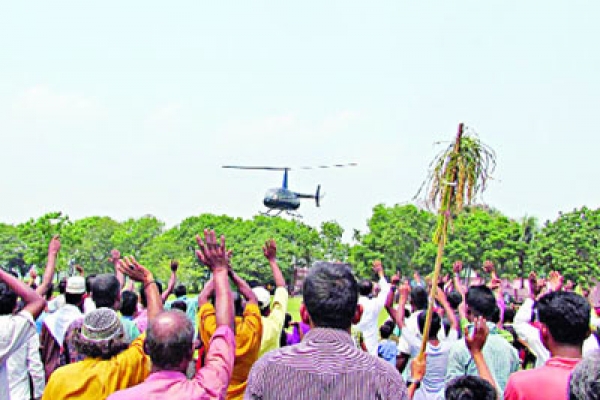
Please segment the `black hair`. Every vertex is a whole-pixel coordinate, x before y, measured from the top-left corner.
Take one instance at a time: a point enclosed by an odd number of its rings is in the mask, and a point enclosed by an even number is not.
[[[456,378],[449,382],[445,390],[445,400],[496,400],[498,396],[495,388],[488,382],[480,377],[467,375]]]
[[[44,296],[47,302],[48,301],[52,298],[52,297],[54,289],[54,285],[53,283],[49,283],[48,288],[45,293]]]
[[[181,285],[177,285],[174,290],[174,293],[177,298],[188,295],[187,294],[187,291],[185,286],[180,284]]]
[[[320,327],[346,330],[350,328],[352,321],[357,309],[358,299],[358,284],[351,271],[350,265],[341,263],[323,262],[316,262],[308,272],[303,285],[303,297],[304,303],[314,325]]]
[[[233,297],[234,311],[236,316],[243,316],[244,310],[243,303],[243,299],[241,295],[236,291],[232,292]]]
[[[428,305],[428,294],[426,289],[420,286],[412,288],[410,296],[411,302],[415,309],[415,311],[427,309]]]
[[[433,312],[431,322],[429,334],[429,339],[436,339],[439,331],[441,328],[441,318],[437,312]],[[425,324],[426,316],[427,312],[422,312],[418,315],[417,319],[419,330],[422,334]]]
[[[497,325],[500,321],[501,313],[501,311],[497,304],[496,305],[492,318],[490,321]]]
[[[470,312],[477,316],[481,316],[491,322],[494,318],[494,313],[496,312],[497,304],[493,291],[485,285],[471,286],[466,295],[466,304],[468,305]]]
[[[389,339],[393,331],[393,327],[392,329],[388,324],[385,323],[380,326],[380,335],[382,339]]]
[[[172,303],[171,304],[171,309],[173,310],[177,310],[181,311],[185,313],[187,312],[187,304],[185,301],[181,300],[177,300]]]
[[[113,308],[115,303],[119,297],[121,287],[119,282],[115,275],[111,274],[101,274],[94,277],[91,284],[92,298],[97,308],[107,307],[108,308]]]
[[[358,286],[360,295],[363,296],[367,296],[371,295],[373,288],[373,282],[369,280],[364,279],[359,282]]]
[[[447,298],[448,302],[452,309],[457,310],[461,303],[462,303],[463,299],[462,295],[459,292],[455,291],[451,291],[447,296]]]
[[[64,294],[66,293],[67,279],[68,278],[63,278],[59,281],[58,288],[59,294]],[[87,290],[87,279],[86,281],[86,292]]]
[[[553,338],[557,343],[576,346],[581,346],[588,336],[590,329],[590,324],[591,308],[589,302],[583,297],[572,292],[551,292],[539,299],[536,305],[539,321],[547,326]]]
[[[143,286],[140,286],[139,293],[140,298],[140,302],[145,309],[147,306],[147,298]],[[163,290],[162,283],[156,279],[155,283],[160,294],[162,295]]]
[[[97,274],[91,274],[86,277],[85,282],[86,291],[89,295],[92,291],[92,283]],[[66,278],[64,278],[65,280],[65,290],[66,288]],[[60,292],[63,293],[65,292]]]
[[[187,358],[191,360],[193,352],[193,347],[194,331],[192,323],[184,314],[179,311],[167,311],[160,314],[151,321],[149,321],[144,347],[145,351],[149,355],[153,365],[162,370],[172,370],[178,367]],[[156,329],[156,324],[159,324],[163,318],[168,318],[173,320],[174,324],[168,324],[173,327],[166,329],[163,325],[160,329]]]
[[[514,322],[514,318],[516,314],[514,309],[510,308],[506,308],[504,312],[504,323],[512,323]]]
[[[82,303],[84,294],[82,292],[81,294],[65,293],[65,300],[66,304],[68,304],[78,306]]]
[[[121,293],[121,298],[120,311],[123,316],[132,317],[135,313],[137,308],[138,298],[138,294],[132,291],[126,290]]]
[[[4,282],[0,282],[0,315],[8,315],[12,314],[17,304],[17,294]]]
[[[291,314],[287,313],[285,315],[284,325],[283,328],[286,329],[290,327],[290,323],[292,322],[292,318]]]

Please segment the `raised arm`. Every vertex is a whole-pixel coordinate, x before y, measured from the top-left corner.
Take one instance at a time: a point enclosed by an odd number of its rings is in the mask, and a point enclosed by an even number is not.
[[[485,361],[482,350],[489,334],[489,330],[485,319],[481,317],[478,317],[474,322],[474,327],[473,334],[469,336],[468,327],[464,331],[466,344],[477,368],[479,376],[490,383],[494,387],[498,390],[499,387]]]
[[[234,284],[237,286],[240,293],[246,299],[249,304],[259,304],[256,296],[247,282],[234,272],[235,271],[230,270],[230,276]]]
[[[120,285],[120,290],[124,289],[125,281],[125,277],[118,267],[121,259],[121,254],[118,249],[113,249],[110,254],[109,261],[113,264],[115,271],[115,275]]]
[[[436,299],[443,308],[447,317],[450,322],[451,328],[457,331],[460,330],[459,323],[453,310],[448,301],[445,293],[441,290],[436,290]]]
[[[276,260],[277,250],[276,243],[274,239],[269,239],[265,244],[263,248],[263,252],[265,257],[268,261],[271,268],[275,283],[276,287],[286,287],[286,283],[282,273],[278,265]]]
[[[49,288],[55,273],[56,266],[58,254],[60,250],[61,244],[59,236],[55,235],[51,240],[48,247],[47,264],[43,276],[41,284],[35,290],[38,295],[43,296],[45,295]]]
[[[122,274],[137,282],[141,282],[147,299],[147,309],[148,321],[152,320],[156,316],[163,311],[163,303],[153,276],[150,271],[136,261],[134,257],[126,257],[125,259],[119,261],[117,268]]]
[[[462,295],[462,301],[458,308],[460,319],[466,319],[466,291],[461,282],[460,281],[460,272],[462,271],[463,265],[461,261],[456,261],[453,265],[453,282],[455,290]]]
[[[1,269],[0,270],[0,280],[5,282],[16,294],[19,297],[21,297],[25,304],[23,311],[27,311],[32,316],[34,320],[39,316],[46,306],[46,301],[34,290],[10,274]]]
[[[221,235],[220,242],[217,239],[215,232],[211,230],[205,230],[204,235],[204,241],[197,235],[197,240],[200,248],[196,253],[199,259],[212,270],[215,290],[215,310],[217,327],[222,326],[229,326],[233,331],[234,327],[234,321],[233,298],[229,281],[229,257],[231,253],[227,251],[225,244],[225,237]]]
[[[385,273],[381,261],[377,260],[373,263],[373,270],[378,274],[379,280],[380,291],[376,299],[377,303],[382,307],[384,306],[389,293],[391,290],[391,286],[387,281],[385,277]]]
[[[407,301],[411,291],[410,284],[406,281],[401,285],[399,290],[400,292],[399,304],[396,313],[397,316],[395,321],[399,328],[401,329],[404,327],[405,309]]]
[[[207,283],[206,281],[206,283],[198,296],[198,307],[201,308],[204,304],[208,303],[210,298],[214,292],[214,281],[212,277]]]
[[[171,267],[171,275],[168,284],[167,288],[161,295],[163,303],[165,302],[173,291],[176,283],[177,278],[176,276],[179,264],[177,260],[171,260],[170,269]]]

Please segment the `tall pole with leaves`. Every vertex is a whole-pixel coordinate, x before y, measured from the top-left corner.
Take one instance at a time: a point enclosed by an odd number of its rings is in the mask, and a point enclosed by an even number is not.
[[[428,177],[424,182],[417,196],[424,190],[428,193],[426,201],[429,208],[438,209],[437,225],[432,239],[438,247],[430,294],[430,299],[435,299],[437,287],[443,259],[444,249],[448,236],[448,230],[451,226],[453,216],[461,212],[464,206],[472,204],[479,193],[484,191],[491,174],[495,167],[495,154],[493,150],[481,142],[476,134],[460,123],[455,141],[437,155],[432,163]],[[427,311],[420,352],[418,357],[423,359],[429,335],[433,310],[433,301],[430,301]]]

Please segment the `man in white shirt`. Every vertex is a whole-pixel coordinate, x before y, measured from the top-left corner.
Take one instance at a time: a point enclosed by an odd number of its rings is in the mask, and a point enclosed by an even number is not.
[[[367,350],[372,355],[377,356],[377,351],[379,339],[379,332],[378,319],[381,312],[385,305],[386,299],[391,288],[385,277],[382,265],[380,261],[375,261],[373,265],[373,269],[378,275],[380,279],[378,283],[380,290],[377,296],[373,296],[373,283],[369,280],[362,280],[359,284],[359,298],[358,303],[362,308],[362,316],[359,323],[355,327],[362,332]]]
[[[7,369],[7,359],[28,343],[32,336],[37,336],[34,320],[41,314],[46,305],[46,301],[32,289],[13,276],[1,269],[0,270],[0,399],[11,399]],[[21,297],[25,305],[22,311],[15,315],[12,314],[18,297]]]

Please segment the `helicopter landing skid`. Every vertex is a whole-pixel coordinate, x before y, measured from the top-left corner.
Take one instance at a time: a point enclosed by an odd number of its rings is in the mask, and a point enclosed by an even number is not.
[[[269,209],[265,212],[260,212],[261,215],[275,217],[280,215],[283,213],[293,218],[302,219],[302,215],[286,210],[281,210]]]

